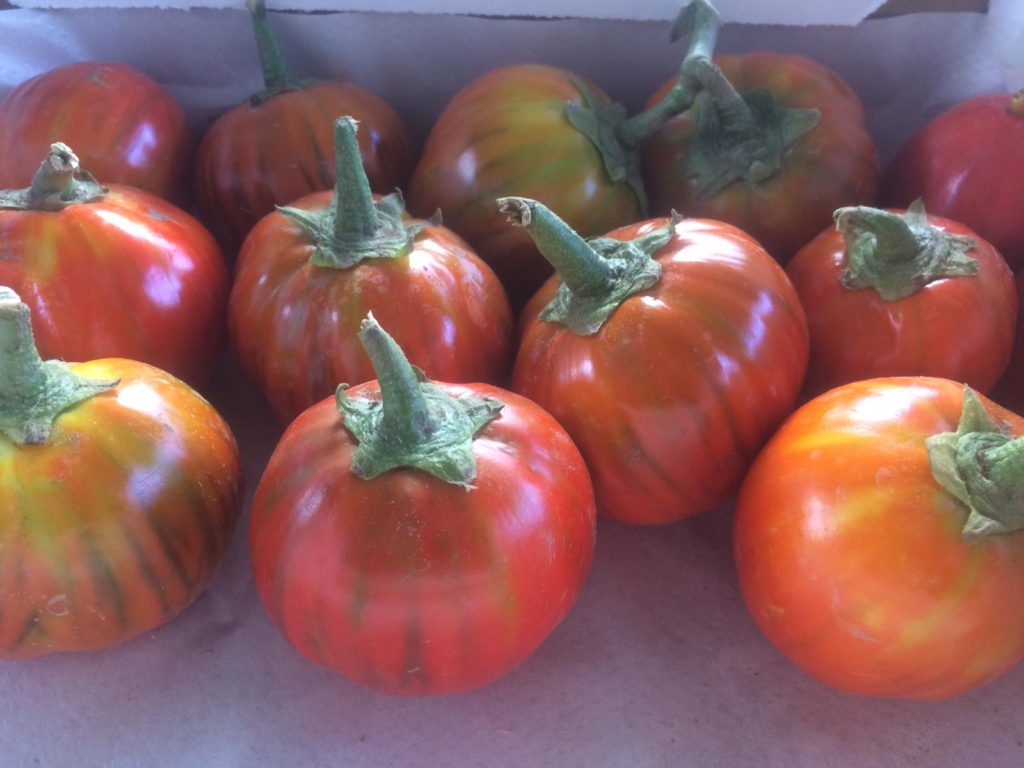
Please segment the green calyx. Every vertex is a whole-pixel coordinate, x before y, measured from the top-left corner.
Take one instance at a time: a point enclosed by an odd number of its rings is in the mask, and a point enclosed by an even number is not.
[[[0,431],[17,445],[46,443],[58,415],[77,403],[115,387],[118,382],[86,379],[75,375],[64,362],[56,360],[44,361],[40,358],[33,339],[29,309],[15,292],[7,287],[0,286]]]
[[[543,204],[526,198],[508,197],[497,200],[500,212],[506,214],[511,223],[528,231],[540,252],[556,269],[561,281],[553,299],[541,312],[540,319],[563,324],[579,335],[594,335],[626,298],[654,286],[660,278],[662,268],[653,255],[671,239],[677,219],[673,218],[668,224],[635,240],[625,241],[602,237],[584,240]]]
[[[574,101],[567,102],[564,110],[566,118],[570,124],[589,139],[599,152],[606,172],[614,183],[626,183],[631,187],[641,205],[641,209],[646,209],[646,195],[640,170],[640,159],[637,151],[620,141],[617,134],[618,129],[626,120],[626,109],[622,104],[615,102],[604,102],[580,79],[573,77],[572,81],[582,97],[582,103]]]
[[[671,39],[675,41],[686,34],[690,34],[690,44],[676,83],[660,101],[640,114],[627,118],[625,109],[621,104],[604,102],[581,80],[573,77],[573,82],[581,96],[582,102],[572,101],[565,104],[565,116],[569,123],[590,140],[600,154],[605,171],[614,183],[627,183],[634,192],[642,210],[646,210],[646,196],[640,170],[639,150],[642,144],[658,132],[669,119],[690,107],[696,94],[696,84],[689,74],[697,61],[710,60],[721,24],[720,16],[706,0],[694,0],[681,10],[673,26]]]
[[[407,253],[415,237],[423,228],[439,224],[439,213],[426,222],[414,223],[406,220],[404,201],[399,191],[374,201],[356,140],[357,123],[352,117],[341,117],[335,123],[336,184],[332,204],[323,210],[309,211],[291,207],[279,207],[278,211],[302,229],[316,246],[309,261],[314,265],[339,269],[351,267],[368,258],[393,258]]]
[[[1011,438],[1006,427],[989,413],[973,390],[965,386],[962,414],[956,431],[934,435],[926,440],[929,461],[935,480],[970,510],[962,532],[965,538],[1014,533],[1024,529],[1024,437]]]
[[[254,107],[281,93],[306,87],[318,83],[316,79],[299,79],[294,76],[289,66],[278,41],[267,20],[264,0],[247,0],[246,5],[251,17],[266,89],[250,97],[250,102]]]
[[[108,191],[89,173],[80,169],[78,156],[66,145],[58,142],[51,145],[49,153],[35,173],[30,187],[18,190],[0,190],[0,209],[43,211],[56,212],[75,204],[88,203],[101,199]]]
[[[836,227],[843,235],[846,252],[846,268],[840,277],[841,285],[850,290],[875,289],[884,300],[893,301],[912,295],[931,282],[945,278],[976,275],[980,268],[979,261],[967,254],[976,244],[970,237],[947,233],[929,222],[922,203],[919,199],[913,203],[904,215],[863,206],[842,208],[835,212]]]
[[[694,178],[697,192],[702,197],[711,197],[736,181],[755,185],[766,181],[782,170],[787,150],[820,123],[820,112],[815,109],[794,109],[783,107],[769,89],[757,88],[738,94],[716,65],[706,60],[690,73],[704,86],[695,99],[695,129],[684,169],[687,175]]]
[[[351,397],[342,384],[336,392],[337,407],[344,416],[344,426],[358,442],[353,458],[352,471],[362,479],[371,479],[393,469],[407,467],[423,470],[444,481],[471,489],[477,472],[472,439],[483,427],[497,417],[503,405],[492,398],[455,397],[427,379],[421,371],[410,364],[395,341],[370,314],[361,324],[359,338],[372,363],[380,384],[381,398],[376,400]]]

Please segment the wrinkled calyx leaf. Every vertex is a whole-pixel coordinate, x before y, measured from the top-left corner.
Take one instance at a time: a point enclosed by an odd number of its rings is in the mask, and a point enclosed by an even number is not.
[[[662,227],[634,240],[624,241],[602,237],[584,240],[563,221],[541,203],[527,198],[507,197],[498,199],[499,210],[508,216],[511,223],[528,231],[540,252],[558,273],[561,282],[552,301],[541,311],[540,318],[550,322],[562,323],[579,335],[591,335],[597,332],[618,307],[628,298],[655,285],[661,276],[661,267],[653,255],[672,238],[677,219],[673,218]]]
[[[690,74],[703,85],[695,100],[695,130],[685,162],[685,174],[694,179],[697,193],[703,198],[711,197],[735,182],[742,182],[755,185],[765,182],[782,170],[787,150],[816,127],[822,118],[818,109],[795,109],[782,106],[768,88],[756,88],[738,94],[718,67],[709,61],[702,61]]]
[[[76,375],[62,362],[57,360],[43,361],[38,354],[32,334],[29,308],[14,291],[7,287],[0,286],[0,431],[18,445],[45,443],[59,414],[77,403],[115,387],[118,382],[87,379]]]
[[[646,209],[646,195],[641,175],[639,155],[635,148],[626,146],[618,137],[619,128],[626,122],[626,109],[622,104],[615,102],[606,102],[599,98],[589,86],[579,78],[573,77],[572,81],[581,95],[582,102],[569,101],[565,106],[565,116],[569,123],[592,142],[599,151],[605,171],[614,183],[626,183],[631,187],[642,209]]]
[[[912,295],[930,283],[943,278],[970,276],[979,273],[980,263],[967,253],[977,245],[971,237],[948,233],[930,223],[921,200],[916,200],[904,214],[900,214],[864,206],[841,208],[834,213],[837,228],[844,238],[846,254],[846,267],[840,277],[841,285],[850,290],[875,289],[885,301],[894,301]]]
[[[973,390],[965,386],[962,414],[956,431],[938,434],[928,438],[926,444],[932,474],[939,484],[968,508],[969,513],[962,531],[966,538],[1012,533],[1024,529],[1024,438],[1011,436],[1007,427],[989,413]]]
[[[351,267],[368,258],[392,258],[406,254],[418,233],[425,228],[440,224],[439,212],[427,222],[414,222],[406,218],[403,198],[398,190],[374,202],[356,138],[357,120],[346,116],[335,121],[335,146],[336,182],[332,204],[323,209],[311,211],[293,207],[279,207],[278,211],[302,229],[315,245],[310,261],[313,265],[341,269]]]
[[[503,405],[492,398],[454,397],[438,385],[429,381],[420,370],[410,365],[397,343],[370,314],[362,323],[359,336],[377,374],[381,393],[380,400],[350,397],[344,384],[336,392],[337,408],[345,416],[344,425],[358,442],[353,458],[352,471],[361,478],[370,479],[396,468],[409,467],[423,470],[447,482],[471,488],[477,472],[472,439],[487,424],[497,417]]]
[[[0,209],[26,210],[55,212],[76,204],[87,203],[101,199],[108,191],[88,172],[80,169],[79,157],[66,145],[58,142],[51,145],[49,152],[36,172],[30,187],[18,190],[0,190]]]

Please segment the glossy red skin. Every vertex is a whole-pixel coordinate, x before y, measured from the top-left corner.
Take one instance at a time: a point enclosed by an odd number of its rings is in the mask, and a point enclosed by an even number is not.
[[[955,106],[926,124],[909,140],[886,170],[880,196],[884,205],[904,206],[921,197],[928,212],[962,222],[994,245],[1015,271],[1024,266],[1024,221],[1019,213],[1024,209],[1024,186],[1019,182],[1024,175],[1024,94],[991,94],[970,99]]]
[[[359,325],[371,311],[403,349],[409,361],[435,380],[503,383],[511,365],[514,328],[508,301],[495,275],[459,237],[443,226],[431,226],[416,235],[412,251],[399,257],[366,260],[353,267],[341,270],[309,264],[314,247],[305,233],[279,213],[269,214],[254,228],[240,252],[229,302],[229,335],[244,371],[259,386],[279,420],[286,424],[304,410],[333,392],[339,383],[361,383],[376,377],[358,338]],[[331,191],[307,195],[292,206],[308,210],[322,210],[332,203]]]
[[[537,315],[554,294],[558,278],[552,278],[527,306],[518,356],[514,366],[512,388],[547,409],[563,425],[580,448],[593,477],[600,512],[631,524],[664,524],[704,512],[726,501],[737,489],[748,464],[794,404],[807,366],[808,342],[806,323],[797,296],[780,266],[746,234],[720,221],[684,220],[677,224],[674,238],[655,255],[663,270],[658,284],[625,300],[594,336],[578,336],[563,325],[540,320]],[[625,240],[647,233],[667,222],[662,218],[618,229],[608,236]]]
[[[1018,303],[1018,311],[1014,345],[1010,360],[1004,375],[998,384],[992,396],[994,400],[1016,412],[1024,412],[1024,311],[1019,310],[1024,304],[1024,270],[1017,273],[1015,280]]]
[[[188,202],[188,174],[191,164],[191,137],[182,107],[155,81],[133,68],[114,62],[76,62],[49,70],[13,88],[0,102],[0,188],[26,188],[54,142],[61,141],[76,151],[82,166],[104,184],[113,183],[137,187],[183,206]]]
[[[123,357],[147,362],[197,386],[204,383],[221,359],[226,344],[226,309],[229,286],[228,272],[216,242],[197,220],[164,200],[137,189],[113,185],[100,201],[72,205],[58,212],[0,210],[0,284],[13,288],[31,309],[36,343],[44,359],[87,360],[103,357]]]
[[[759,87],[769,88],[783,107],[819,109],[821,122],[786,151],[782,170],[758,185],[737,181],[706,199],[699,195],[694,181],[683,170],[698,108],[673,118],[643,148],[644,177],[653,215],[668,215],[673,209],[685,215],[727,221],[750,234],[782,264],[832,222],[832,213],[841,206],[874,203],[879,174],[876,148],[866,128],[864,110],[859,98],[836,73],[811,59],[765,51],[746,54],[715,57],[715,62],[739,92]],[[653,105],[676,81],[666,82],[647,102]]]
[[[471,491],[418,470],[400,468],[366,481],[350,472],[354,444],[331,397],[310,408],[289,426],[272,455],[254,497],[249,536],[255,582],[269,614],[291,644],[303,655],[363,685],[393,694],[420,695],[475,689],[502,677],[526,659],[570,610],[590,569],[595,539],[594,493],[582,458],[564,431],[546,412],[521,397],[488,385],[442,385],[454,396],[494,397],[505,404],[500,416],[482,429],[473,442],[478,471]],[[350,389],[350,396],[380,398],[376,381]]]
[[[887,378],[852,383],[830,391],[802,407],[786,422],[757,459],[743,485],[737,505],[734,542],[741,587],[752,616],[771,642],[796,665],[826,684],[857,694],[914,699],[947,699],[996,678],[1024,657],[1024,613],[1010,608],[1024,601],[1024,533],[967,539],[960,535],[968,510],[931,477],[924,440],[933,434],[956,430],[962,406],[963,385],[943,379]],[[1014,436],[1024,434],[1024,420],[981,398]]]
[[[805,393],[813,395],[854,380],[886,376],[936,376],[966,383],[979,392],[989,393],[1008,364],[1015,336],[1018,301],[1013,276],[1001,255],[987,242],[961,223],[929,215],[929,222],[946,232],[972,237],[977,245],[967,253],[981,263],[978,275],[935,280],[907,298],[887,302],[873,289],[850,291],[839,283],[847,262],[844,237],[832,226],[798,252],[786,268],[806,313],[812,343]]]
[[[197,153],[196,195],[201,217],[232,256],[255,224],[278,205],[287,205],[312,192],[333,188],[335,182],[333,122],[340,116],[351,116],[360,123],[357,135],[362,161],[372,189],[384,195],[405,186],[414,159],[411,136],[403,120],[389,104],[371,92],[349,83],[327,82],[281,93],[263,101],[244,103],[220,116],[204,135]]]
[[[137,361],[109,358],[71,366],[78,375],[103,380],[120,379],[116,388],[75,405],[58,416],[47,444],[19,447],[0,433],[0,650],[0,658],[26,658],[49,653],[107,648],[154,629],[180,612],[206,588],[226,551],[241,509],[242,480],[238,449],[228,425],[200,395],[169,374]]]
[[[583,100],[568,71],[543,65],[516,65],[494,69],[468,84],[447,104],[431,131],[409,184],[408,203],[411,213],[425,218],[440,208],[446,225],[461,235],[498,274],[515,308],[519,309],[553,271],[524,230],[510,226],[494,201],[503,196],[529,197],[545,204],[582,236],[594,236],[641,218],[640,203],[629,185],[612,181],[594,144],[570,124],[564,114],[566,102]],[[580,77],[605,102],[609,98],[594,84]]]

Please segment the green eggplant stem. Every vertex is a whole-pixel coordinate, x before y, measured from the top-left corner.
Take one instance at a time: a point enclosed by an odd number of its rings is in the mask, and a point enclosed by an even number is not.
[[[382,412],[381,428],[389,433],[397,443],[408,445],[427,438],[437,430],[436,422],[420,389],[420,383],[413,368],[396,342],[376,321],[371,314],[360,327],[359,338],[377,376],[381,391]]]
[[[504,197],[497,200],[499,211],[507,216],[510,223],[528,231],[541,254],[555,269],[563,283],[575,294],[592,294],[605,288],[611,277],[611,267],[592,247],[565,222],[544,205],[535,200],[517,197]]]
[[[0,357],[0,391],[10,400],[25,400],[41,388],[45,377],[45,368],[34,343],[29,310],[14,290],[0,285]]]
[[[701,88],[705,87],[707,75],[703,74],[706,65],[710,64],[721,26],[721,16],[706,0],[693,0],[679,12],[673,25],[671,37],[674,42],[689,33],[690,37],[688,49],[681,66],[676,82],[662,98],[648,109],[622,122],[616,129],[616,134],[621,143],[633,152],[653,136],[674,116],[689,109]]]
[[[502,404],[495,399],[468,395],[455,397],[442,386],[429,381],[422,372],[412,366],[395,340],[369,314],[360,326],[359,339],[375,370],[380,390],[380,400],[350,396],[342,384],[335,393],[338,411],[344,416],[344,426],[358,442],[352,458],[351,471],[367,481],[393,469],[405,467],[425,471],[446,482],[472,489],[471,482],[476,477],[477,467],[473,444],[475,434],[499,414]]]
[[[67,145],[57,141],[51,145],[49,153],[40,165],[32,179],[29,195],[34,199],[39,199],[55,195],[63,199],[67,197],[74,184],[76,175],[80,168],[79,158]]]
[[[118,382],[87,379],[74,374],[66,364],[58,360],[42,361],[34,342],[29,308],[11,288],[0,285],[0,431],[17,445],[30,445],[46,443],[58,415],[77,403],[115,387]]]
[[[846,265],[839,282],[849,290],[875,289],[885,301],[895,301],[912,295],[930,283],[945,278],[970,277],[979,273],[980,263],[969,253],[977,245],[971,237],[949,233],[930,223],[921,200],[916,200],[903,214],[865,206],[854,206],[837,209],[834,214],[837,229],[844,237]]]
[[[58,142],[51,144],[48,153],[37,170],[28,189],[0,190],[0,209],[55,212],[76,204],[93,202],[102,198],[108,191],[92,175],[80,169],[78,156],[65,144]]]
[[[302,229],[315,246],[309,263],[325,268],[346,269],[370,258],[395,258],[408,253],[417,234],[426,227],[440,223],[437,218],[424,222],[406,219],[402,195],[398,191],[374,201],[356,138],[357,121],[344,115],[334,122],[336,181],[331,203],[326,207],[309,210],[292,207],[279,207],[278,211]]]
[[[292,89],[298,86],[278,41],[269,24],[264,0],[246,0],[246,6],[250,14],[256,39],[266,92],[272,94]]]
[[[596,334],[623,302],[632,296],[653,287],[661,278],[661,265],[654,256],[673,236],[677,221],[674,216],[663,225],[627,241],[603,236],[585,241],[565,222],[539,202],[525,198],[510,197],[497,199],[499,210],[507,215],[510,223],[526,229],[540,252],[556,269],[560,282],[552,299],[539,315],[541,320],[563,324],[579,336]]]
[[[363,165],[357,138],[357,121],[348,115],[336,119],[334,126],[335,169],[336,173],[334,204],[335,208],[334,225],[334,235],[338,242],[348,242],[373,235],[379,228],[380,222],[368,178]]]

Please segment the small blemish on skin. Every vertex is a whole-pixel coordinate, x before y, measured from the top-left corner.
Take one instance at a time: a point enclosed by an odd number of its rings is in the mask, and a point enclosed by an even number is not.
[[[148,212],[149,216],[155,220],[160,221],[167,221],[169,217],[168,217],[159,211],[151,207]]]
[[[65,616],[69,613],[67,598],[66,594],[62,593],[54,596],[49,599],[46,604],[46,608],[49,614],[56,616]]]
[[[109,88],[110,86],[103,78],[102,73],[107,68],[100,68],[93,71],[89,77],[90,80],[99,86],[105,88]]]

